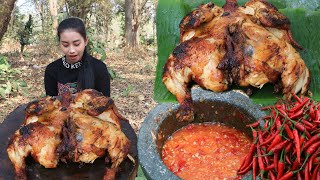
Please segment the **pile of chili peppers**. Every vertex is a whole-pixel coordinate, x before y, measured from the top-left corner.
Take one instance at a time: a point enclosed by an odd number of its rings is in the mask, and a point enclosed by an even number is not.
[[[270,114],[247,126],[252,128],[253,142],[250,148],[249,152],[243,160],[237,173],[240,177],[252,170],[252,176],[255,180],[258,175],[263,179],[281,179],[279,180],[291,179],[320,180],[320,102],[317,102],[307,97],[299,97],[293,93],[294,100],[290,102],[278,101],[275,105],[262,108],[264,110],[270,110]]]

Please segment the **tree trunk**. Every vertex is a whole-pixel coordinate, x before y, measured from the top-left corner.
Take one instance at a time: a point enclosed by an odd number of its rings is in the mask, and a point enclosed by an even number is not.
[[[131,47],[135,47],[136,43],[134,34],[133,29],[134,19],[133,15],[134,11],[134,4],[135,0],[125,0],[125,42],[126,46]]]
[[[33,0],[34,3],[36,8],[40,15],[41,23],[42,31],[44,34],[46,29],[45,27],[46,23],[45,18],[45,5],[43,1],[41,0]]]
[[[49,0],[49,4],[50,12],[52,20],[52,29],[54,35],[58,26],[58,9],[57,0]]]
[[[7,30],[7,28],[9,24],[11,18],[11,14],[14,7],[15,1],[17,0],[1,0],[4,2],[1,2],[0,7],[0,39],[1,42],[2,38]]]
[[[138,30],[140,25],[139,18],[143,9],[144,8],[147,1],[148,0],[125,0],[125,34],[126,46],[133,48],[137,47],[139,42],[138,39],[139,35]]]

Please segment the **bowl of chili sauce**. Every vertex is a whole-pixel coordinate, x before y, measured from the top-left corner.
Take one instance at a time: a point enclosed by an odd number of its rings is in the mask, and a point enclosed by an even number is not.
[[[233,179],[236,174],[236,170],[240,165],[240,161],[249,149],[251,142],[251,129],[245,125],[252,123],[264,116],[264,112],[260,110],[260,106],[254,103],[245,95],[237,91],[230,91],[218,93],[198,88],[192,88],[192,94],[194,105],[194,122],[181,122],[176,119],[176,114],[178,113],[179,105],[175,103],[163,103],[156,106],[147,116],[141,126],[138,137],[138,155],[140,164],[147,179],[209,179]]]

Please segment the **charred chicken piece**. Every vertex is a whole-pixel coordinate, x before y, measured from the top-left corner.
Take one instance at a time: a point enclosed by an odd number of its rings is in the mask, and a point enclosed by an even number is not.
[[[278,9],[270,3],[263,0],[251,0],[245,4],[245,8],[239,8],[239,10],[237,10],[247,15],[252,19],[250,20],[256,23],[256,24],[260,24],[262,25],[270,31],[271,30],[268,28],[275,28],[270,32],[273,32],[276,36],[279,34],[289,42],[295,47],[301,49],[302,49],[301,45],[300,45],[294,40],[290,27],[290,21],[288,18],[278,11]],[[278,32],[281,31],[283,32]]]
[[[107,155],[106,162],[111,161],[111,167],[106,168],[104,179],[114,179],[119,165],[127,157],[130,146],[130,141],[121,130],[120,120],[126,120],[118,112],[111,98],[106,97],[95,90],[85,90],[76,94],[74,98],[68,93],[63,93],[61,101],[54,97],[46,97],[29,104],[26,109],[25,122],[21,128],[15,132],[9,143],[7,150],[10,159],[14,166],[16,174],[16,179],[27,179],[25,168],[25,158],[31,154],[34,159],[46,168],[55,168],[60,160],[66,162],[78,162],[91,163],[97,158]]]
[[[59,160],[59,156],[56,152],[57,147],[62,142],[60,137],[62,129],[64,123],[67,119],[69,114],[66,110],[66,108],[62,107],[60,101],[53,97],[45,97],[45,98],[32,102],[27,106],[26,111],[26,117],[25,122],[21,128],[15,132],[14,136],[12,137],[10,141],[7,149],[8,155],[14,167],[16,175],[16,179],[27,179],[25,168],[26,165],[25,160],[26,157],[31,154],[34,159],[42,165],[47,168],[55,168]]]
[[[70,117],[63,129],[63,142],[59,147],[58,151],[61,155],[62,160],[66,162],[69,161],[78,162],[93,163],[95,159],[108,155],[105,162],[109,162],[109,158],[111,159],[111,167],[106,168],[105,178],[114,179],[118,167],[123,160],[127,157],[130,146],[130,141],[121,130],[120,121],[125,119],[120,115],[120,117],[112,99],[104,96],[95,90],[89,89],[81,92],[76,95],[73,102],[70,105]]]
[[[71,108],[80,112],[88,115],[97,117],[105,121],[108,121],[114,124],[119,128],[120,128],[120,123],[119,119],[124,120],[126,120],[118,111],[115,105],[114,106],[114,101],[110,98],[103,96],[103,94],[95,90],[91,89],[86,89],[88,90],[82,90],[84,91],[78,93],[73,102],[71,105]]]
[[[216,17],[222,15],[223,11],[222,7],[217,6],[210,2],[210,3],[201,5],[195,10],[186,15],[181,21],[179,26],[180,28],[180,41],[183,42],[193,37],[196,37],[200,36],[205,33],[208,29],[207,24],[207,22],[209,22]]]
[[[180,26],[181,34],[181,42],[173,51],[169,57],[164,67],[163,82],[171,93],[176,96],[177,100],[180,104],[180,111],[178,114],[178,120],[193,120],[192,105],[192,99],[190,94],[189,85],[192,80],[202,87],[217,92],[227,90],[230,85],[235,84],[246,87],[251,86],[262,88],[265,83],[273,83],[277,88],[282,87],[282,92],[285,99],[290,99],[292,93],[297,93],[306,94],[310,81],[310,74],[308,69],[298,53],[292,46],[301,47],[293,39],[290,30],[290,21],[274,7],[270,4],[262,0],[252,0],[246,3],[244,7],[238,7],[235,0],[227,0],[225,5],[221,8],[210,3],[207,5],[202,5],[196,10],[187,15],[181,22]]]
[[[71,111],[68,123],[63,131],[63,139],[66,141],[60,146],[58,151],[62,154],[62,160],[66,162],[68,161],[77,162],[92,163],[98,158],[107,155],[106,162],[109,162],[109,157],[112,163],[111,167],[107,167],[105,177],[107,177],[114,180],[117,169],[120,164],[127,156],[129,151],[130,145],[130,141],[124,134],[115,124],[99,119],[99,118],[90,116],[76,111]]]

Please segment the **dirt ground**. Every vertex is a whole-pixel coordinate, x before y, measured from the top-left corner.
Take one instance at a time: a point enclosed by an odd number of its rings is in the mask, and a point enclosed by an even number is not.
[[[153,99],[153,88],[155,76],[156,63],[157,61],[154,48],[144,47],[133,51],[126,49],[118,49],[110,51],[107,51],[107,58],[105,62],[110,70],[115,74],[114,78],[111,82],[111,96],[114,100],[119,111],[123,116],[127,118],[134,129],[137,133],[141,123],[147,115],[149,111],[153,109],[156,105]],[[21,59],[18,53],[7,52],[3,54],[7,56],[9,61],[13,68],[20,70],[19,77],[28,84],[26,94],[22,93],[0,100],[0,124],[4,120],[7,115],[20,105],[27,103],[45,95],[43,81],[45,67],[51,62],[60,56],[60,55],[52,50],[51,52],[37,51],[28,48],[26,54],[28,55]],[[35,50],[42,47],[34,47]]]

